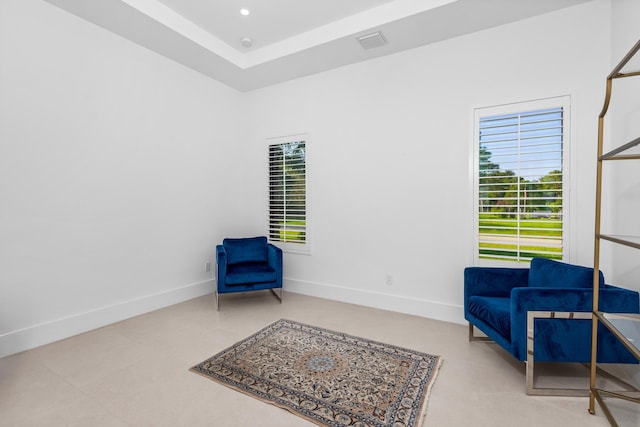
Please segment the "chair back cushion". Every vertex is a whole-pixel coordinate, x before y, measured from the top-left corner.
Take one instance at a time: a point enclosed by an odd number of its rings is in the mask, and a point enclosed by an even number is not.
[[[591,288],[593,285],[593,268],[568,264],[544,258],[535,258],[531,260],[528,285],[530,287],[570,288]],[[599,271],[599,286],[604,287],[604,275]]]
[[[227,263],[230,265],[249,262],[254,263],[266,263],[268,259],[267,238],[263,236],[250,238],[236,238],[238,239],[228,238],[223,240],[223,245],[227,255]]]

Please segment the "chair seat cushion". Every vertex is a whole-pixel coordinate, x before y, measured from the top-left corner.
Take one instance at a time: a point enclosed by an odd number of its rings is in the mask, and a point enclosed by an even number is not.
[[[226,285],[231,285],[229,286],[244,284],[269,282],[273,282],[277,280],[277,272],[267,264],[263,263],[241,263],[227,266]]]
[[[499,333],[509,341],[511,336],[510,313],[510,297],[505,297],[471,296],[468,301],[468,311],[491,326]]]

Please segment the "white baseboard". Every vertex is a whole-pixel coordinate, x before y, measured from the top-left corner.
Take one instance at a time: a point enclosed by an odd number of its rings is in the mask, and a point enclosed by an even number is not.
[[[201,296],[213,292],[215,280],[207,280],[162,292],[91,310],[66,317],[35,325],[19,330],[0,335],[0,358],[34,348],[98,328],[155,310]]]
[[[444,321],[461,324],[465,324],[463,306],[442,303],[440,302],[385,293],[305,281],[289,279],[284,279],[284,287],[285,291],[360,305]]]
[[[214,292],[215,280],[209,280],[189,285],[76,314],[0,335],[0,358],[44,345],[155,310]],[[284,279],[284,290],[295,293],[414,315],[449,322],[464,324],[463,307],[429,300],[320,283],[288,279]]]

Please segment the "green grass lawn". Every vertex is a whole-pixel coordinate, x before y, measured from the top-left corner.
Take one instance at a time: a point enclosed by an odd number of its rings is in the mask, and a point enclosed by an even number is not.
[[[530,236],[562,237],[562,222],[558,220],[543,218],[537,219],[528,219],[519,221],[520,234]],[[480,232],[483,234],[496,234],[513,235],[517,234],[518,222],[514,219],[505,219],[496,215],[486,214],[480,214],[479,223]]]
[[[280,239],[287,242],[298,243],[304,243],[306,239],[306,221],[287,221],[285,227],[284,223],[279,224],[281,228],[279,234]]]
[[[480,234],[491,234],[509,236],[517,236],[519,227],[520,236],[533,238],[538,237],[549,237],[562,239],[562,222],[556,219],[544,218],[528,219],[518,222],[514,219],[505,219],[495,214],[480,214],[479,221],[479,228]],[[479,244],[479,254],[481,258],[500,259],[505,257],[514,258],[524,258],[541,257],[562,260],[562,247],[548,247],[532,244],[522,244],[518,247],[515,243],[499,243],[487,242]]]
[[[479,243],[479,254],[481,258],[490,259],[501,259],[504,257],[514,257],[525,258],[542,257],[559,260],[562,260],[562,248],[545,247],[529,245],[521,245],[518,252],[516,245],[506,244],[484,243]]]

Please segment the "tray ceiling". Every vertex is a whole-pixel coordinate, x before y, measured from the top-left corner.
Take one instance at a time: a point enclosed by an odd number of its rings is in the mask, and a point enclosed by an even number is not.
[[[45,0],[52,4],[195,70],[241,91],[252,90],[296,78],[482,30],[583,3],[590,0],[271,0],[102,0],[98,1],[76,0]],[[364,49],[356,38],[380,31],[387,43],[373,49]],[[251,47],[242,46],[242,38],[251,38]],[[240,14],[241,7],[250,11],[247,16]]]

